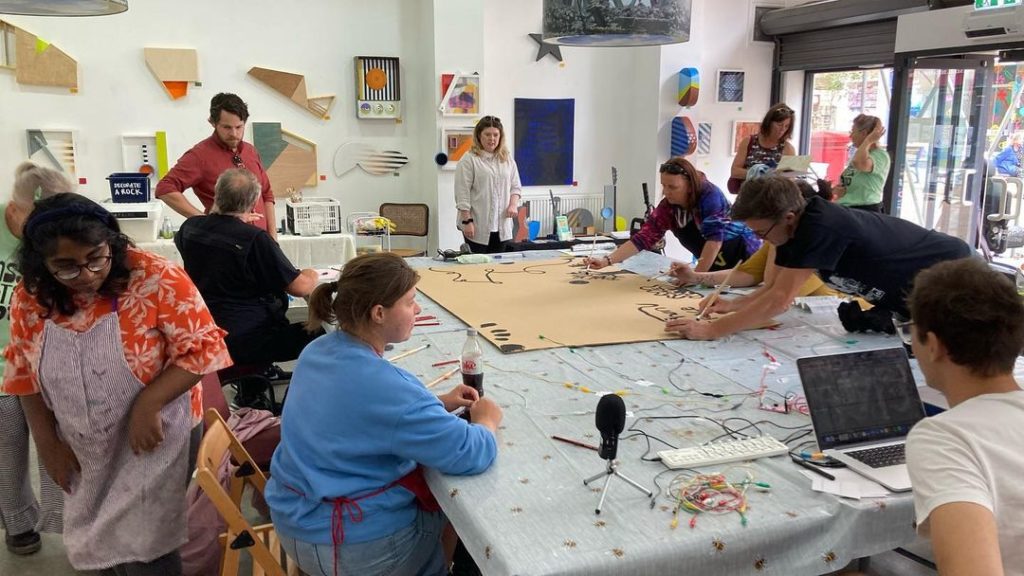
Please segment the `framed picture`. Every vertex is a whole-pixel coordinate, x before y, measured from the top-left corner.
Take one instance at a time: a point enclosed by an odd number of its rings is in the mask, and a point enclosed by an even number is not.
[[[479,116],[481,109],[481,76],[477,74],[453,74],[442,74],[441,79],[442,97],[439,109],[444,116]]]
[[[758,133],[760,129],[761,122],[756,120],[751,120],[747,121],[733,121],[732,149],[733,155],[739,152],[738,147],[741,141],[748,136]]]
[[[716,95],[717,102],[724,103],[742,103],[744,99],[744,88],[745,72],[741,70],[729,70],[723,69],[718,71]]]
[[[777,4],[757,4],[751,5],[750,14],[751,35],[749,38],[750,42],[774,43],[773,37],[765,34],[761,31],[760,24],[761,20],[768,12],[785,7]]]
[[[462,156],[471,149],[473,141],[473,135],[474,127],[443,127],[441,131],[441,151],[446,154],[448,158],[448,162],[442,166],[442,169],[449,170],[454,170]]]
[[[712,130],[713,126],[711,122],[698,121],[696,126],[697,140],[695,156],[709,156],[711,153],[712,137]]]

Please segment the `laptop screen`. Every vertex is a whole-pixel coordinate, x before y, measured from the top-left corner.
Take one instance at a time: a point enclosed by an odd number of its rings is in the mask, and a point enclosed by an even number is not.
[[[904,437],[924,415],[917,389],[905,351],[901,347],[797,359],[797,364],[813,426],[820,449],[838,448],[849,445]]]

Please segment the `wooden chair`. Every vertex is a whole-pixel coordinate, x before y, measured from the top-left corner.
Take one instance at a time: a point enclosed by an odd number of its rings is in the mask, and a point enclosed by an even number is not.
[[[220,538],[223,555],[220,576],[238,576],[241,551],[247,548],[252,560],[252,575],[299,576],[300,572],[297,565],[285,555],[272,523],[253,527],[241,512],[241,501],[246,482],[262,494],[266,484],[266,477],[233,434],[217,411],[212,408],[206,412],[206,431],[199,448],[197,467],[197,481],[227,524],[227,530]],[[229,453],[233,464],[239,464],[231,475],[228,492],[224,490],[218,477],[218,470],[222,461]]]
[[[429,232],[429,206],[425,204],[409,203],[385,203],[380,205],[379,212],[380,216],[388,219],[395,225],[395,229],[391,232],[391,236],[415,236],[424,238],[424,246],[423,250],[398,248],[389,250],[403,257],[425,255],[427,254],[427,239]]]

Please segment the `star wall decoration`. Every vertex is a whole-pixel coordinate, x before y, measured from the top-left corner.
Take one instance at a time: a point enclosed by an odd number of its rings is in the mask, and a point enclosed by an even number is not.
[[[550,55],[561,63],[563,60],[559,46],[557,45],[546,43],[543,40],[543,35],[539,33],[529,34],[529,35],[538,45],[538,52],[535,61],[540,61],[545,55]]]

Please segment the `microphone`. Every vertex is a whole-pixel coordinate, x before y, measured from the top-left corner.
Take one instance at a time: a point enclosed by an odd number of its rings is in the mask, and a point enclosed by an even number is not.
[[[606,394],[600,398],[596,411],[595,424],[601,435],[601,442],[599,452],[600,458],[608,460],[615,460],[617,452],[618,436],[624,429],[626,413],[624,401],[617,394]]]

